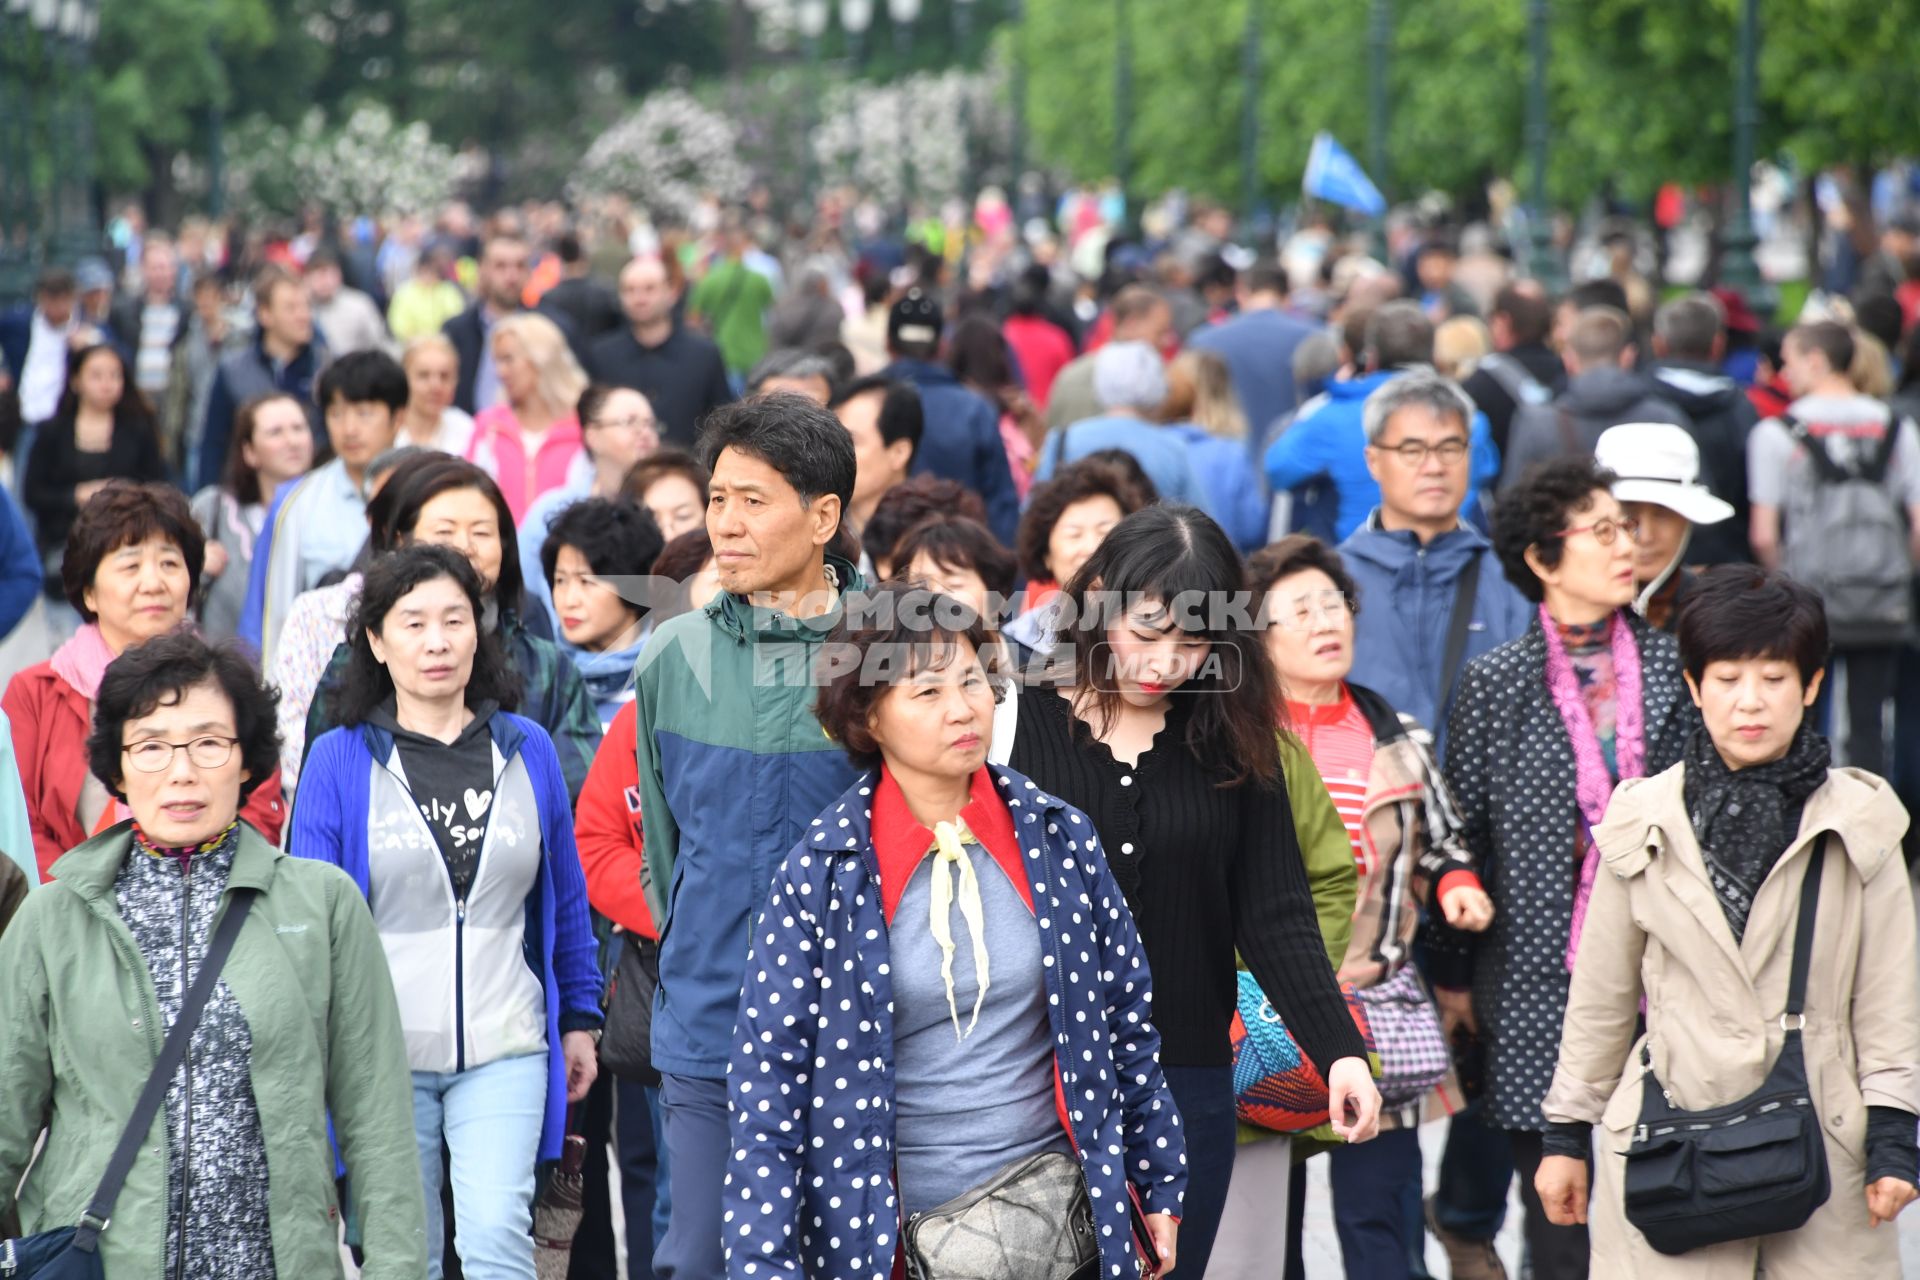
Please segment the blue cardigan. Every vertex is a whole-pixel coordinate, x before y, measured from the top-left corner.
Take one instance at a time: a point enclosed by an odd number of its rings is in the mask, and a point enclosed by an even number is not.
[[[495,744],[507,760],[522,754],[535,792],[545,856],[527,906],[527,963],[542,975],[547,1017],[549,1082],[538,1158],[547,1160],[559,1158],[566,1132],[567,1076],[562,1044],[563,1018],[569,1026],[600,1026],[602,989],[583,878],[575,843],[571,808],[553,744],[540,726],[518,715],[497,710],[488,725]],[[372,724],[361,724],[332,729],[313,743],[302,774],[287,842],[292,855],[333,863],[351,875],[364,896],[369,890],[367,827],[373,767],[383,766],[396,748],[391,734]]]

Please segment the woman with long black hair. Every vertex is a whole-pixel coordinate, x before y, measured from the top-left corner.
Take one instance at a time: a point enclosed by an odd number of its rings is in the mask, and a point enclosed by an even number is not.
[[[1136,921],[1156,985],[1154,1020],[1162,1039],[1161,1062],[1182,1116],[1190,1172],[1180,1236],[1180,1270],[1204,1276],[1231,1175],[1236,1137],[1230,1029],[1237,990],[1237,951],[1308,1057],[1327,1079],[1334,1129],[1350,1142],[1373,1137],[1381,1107],[1360,1037],[1336,985],[1320,936],[1284,782],[1273,718],[1280,690],[1234,546],[1217,523],[1193,506],[1151,506],[1121,520],[1068,583],[1055,657],[1066,683],[1022,690],[1010,765],[1090,817]]]

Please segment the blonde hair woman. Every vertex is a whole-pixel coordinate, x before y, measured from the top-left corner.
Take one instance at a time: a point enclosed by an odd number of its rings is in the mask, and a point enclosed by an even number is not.
[[[1849,378],[1861,393],[1883,401],[1890,398],[1894,389],[1893,367],[1887,349],[1880,339],[1856,326],[1851,329],[1854,342],[1854,357],[1848,371]]]
[[[1469,377],[1483,358],[1492,352],[1492,339],[1487,326],[1477,317],[1457,314],[1438,325],[1434,335],[1434,367],[1444,376],[1458,381]]]
[[[534,498],[569,481],[574,467],[591,467],[583,452],[581,430],[574,408],[588,380],[555,322],[536,312],[523,312],[495,322],[488,338],[504,399],[475,416],[475,431],[465,456],[489,472],[499,485],[517,523]]]
[[[1269,523],[1264,487],[1253,471],[1245,444],[1250,423],[1241,409],[1225,362],[1213,352],[1191,350],[1183,352],[1166,367],[1168,391],[1159,415],[1169,424],[1162,429],[1183,442],[1192,468],[1201,481],[1210,510],[1242,553],[1264,545]]]
[[[1239,404],[1226,362],[1210,351],[1188,349],[1178,355],[1168,367],[1168,395],[1163,414],[1168,420],[1193,422],[1212,436],[1242,441],[1248,433],[1248,422]]]
[[[452,342],[438,331],[415,338],[405,345],[401,363],[407,375],[409,398],[399,418],[397,444],[410,444],[464,457],[476,431],[473,417],[453,404],[459,369],[459,356]]]

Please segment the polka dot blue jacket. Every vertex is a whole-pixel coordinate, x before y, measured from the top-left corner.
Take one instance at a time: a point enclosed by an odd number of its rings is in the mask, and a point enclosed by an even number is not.
[[[900,1226],[893,1182],[893,1030],[888,937],[870,828],[870,800],[878,775],[870,772],[820,815],[774,876],[771,899],[754,929],[730,1067],[732,1138],[723,1221],[730,1278],[791,1277],[885,1280],[893,1266]],[[1013,819],[1026,863],[1040,933],[1055,1060],[1094,1214],[1104,1275],[1121,1279],[1138,1275],[1134,1220],[1138,1212],[1178,1214],[1188,1174],[1179,1116],[1158,1064],[1159,1037],[1150,1022],[1151,976],[1130,915],[1086,816],[1011,770],[989,766]]]

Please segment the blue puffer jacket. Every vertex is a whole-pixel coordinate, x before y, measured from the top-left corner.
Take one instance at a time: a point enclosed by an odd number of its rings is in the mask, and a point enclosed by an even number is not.
[[[889,940],[871,835],[869,798],[879,775],[870,772],[820,815],[775,875],[770,900],[755,926],[729,1075],[734,1141],[725,1196],[728,1275],[736,1280],[794,1277],[883,1279],[891,1272],[900,1229],[893,1179],[893,1035]],[[1042,942],[1057,1074],[1095,1216],[1103,1276],[1138,1275],[1133,1219],[1137,1212],[1178,1214],[1187,1179],[1179,1116],[1158,1064],[1159,1037],[1149,1020],[1152,979],[1131,918],[1086,816],[1011,770],[989,766],[1027,854],[1029,879]]]
[[[1380,500],[1379,487],[1367,467],[1363,405],[1370,393],[1408,370],[1396,368],[1330,384],[1323,395],[1303,405],[1294,420],[1270,446],[1265,457],[1265,474],[1273,490],[1291,489],[1321,476],[1329,479],[1337,492],[1336,538],[1345,539],[1359,527]],[[1493,483],[1500,473],[1500,458],[1484,414],[1475,411],[1470,428],[1470,485],[1462,514],[1477,519],[1479,491]]]
[[[1444,759],[1444,730],[1451,687],[1471,660],[1523,634],[1534,618],[1534,607],[1508,582],[1487,537],[1465,524],[1422,545],[1411,531],[1382,530],[1376,512],[1339,547],[1346,569],[1359,589],[1351,680],[1378,692],[1395,710],[1437,730],[1436,755]],[[1447,636],[1461,573],[1476,556],[1481,564],[1461,662],[1446,690],[1440,688]]]

